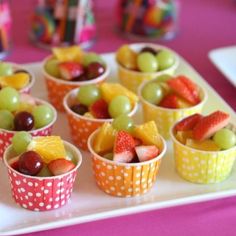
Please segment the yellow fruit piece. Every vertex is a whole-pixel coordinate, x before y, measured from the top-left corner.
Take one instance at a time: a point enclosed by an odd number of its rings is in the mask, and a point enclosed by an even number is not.
[[[32,111],[35,106],[35,105],[25,102],[20,102],[18,108],[16,112],[26,111],[30,113],[32,113]]]
[[[108,103],[115,97],[119,95],[123,95],[128,97],[132,105],[132,106],[136,103],[137,103],[139,99],[137,95],[120,84],[116,83],[103,83],[100,85],[100,89],[102,94],[103,99]]]
[[[86,112],[83,116],[90,118],[94,118],[94,117],[90,112]]]
[[[45,163],[48,163],[53,160],[60,158],[66,158],[66,153],[64,145],[62,139],[58,136],[44,136],[40,137],[37,137],[33,138],[29,145],[28,144],[27,150],[31,150],[37,152],[42,158]]]
[[[186,144],[186,140],[189,139],[190,139],[194,136],[192,136],[192,131],[177,131],[176,135],[176,139],[183,144]]]
[[[78,46],[73,46],[69,47],[56,47],[52,49],[53,54],[56,58],[57,59],[61,62],[71,61],[75,61],[81,63],[82,63],[84,53],[82,49]]]
[[[155,145],[159,148],[162,149],[162,143],[159,132],[158,131],[156,124],[154,121],[150,121],[141,125],[136,126],[134,129],[134,136],[142,140],[144,144],[149,145]]]
[[[110,123],[104,123],[99,130],[94,140],[93,147],[95,152],[100,154],[103,153],[112,152],[112,151],[114,144],[115,137],[117,132],[112,126]]]
[[[179,97],[178,97],[177,101],[179,109],[180,108],[187,108],[192,106],[193,105],[189,103],[185,100]]]
[[[206,151],[219,151],[220,149],[215,143],[214,141],[209,139],[202,141],[198,141],[191,139],[187,139],[186,141],[186,145],[195,149]]]
[[[0,78],[0,83],[2,87],[6,87],[7,86],[12,87],[18,90],[23,88],[29,83],[30,79],[30,75],[28,73],[20,72],[12,75],[1,77]]]

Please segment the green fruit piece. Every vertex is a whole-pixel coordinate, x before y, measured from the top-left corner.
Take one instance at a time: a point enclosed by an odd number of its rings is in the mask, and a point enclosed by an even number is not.
[[[12,113],[10,111],[6,110],[0,110],[0,128],[3,129],[9,130],[13,130],[14,124],[14,117]]]
[[[175,58],[173,54],[169,51],[165,50],[162,50],[157,54],[156,59],[158,62],[159,66],[159,70],[163,70],[167,69],[172,66],[175,62]]]
[[[228,149],[236,145],[236,136],[234,132],[226,128],[223,128],[215,133],[213,137],[214,142],[218,145],[217,146],[221,148],[222,149]]]
[[[53,110],[48,106],[46,105],[40,105],[35,107],[34,107],[32,111],[32,114],[34,118],[34,125],[36,129],[41,128],[46,126],[50,123],[51,123],[54,118]]]
[[[113,120],[112,124],[113,128],[114,128],[119,131],[120,130],[124,130],[130,132],[132,132],[134,127],[134,124],[132,118],[131,118],[125,114],[123,114],[119,116]]]
[[[13,74],[13,68],[11,64],[3,62],[0,62],[0,76],[8,76]]]
[[[152,54],[148,52],[142,52],[144,53],[140,53],[137,58],[137,63],[138,67],[141,72],[156,72],[158,69],[158,61],[157,61],[155,56]]]
[[[78,101],[82,104],[88,106],[89,106],[99,99],[101,98],[101,93],[99,88],[95,85],[87,85],[85,86],[81,86],[78,91],[77,96]]]
[[[18,92],[14,88],[8,87],[6,87],[0,90],[0,110],[9,110],[11,112],[16,111],[18,108],[20,101],[20,97]]]
[[[156,82],[165,82],[172,78],[172,76],[165,74],[163,75],[161,75],[157,77]]]
[[[47,73],[54,77],[59,78],[60,76],[59,66],[57,65],[59,65],[59,61],[56,59],[51,59],[47,61],[45,65],[45,69]]]
[[[105,64],[105,63],[101,57],[102,56],[100,56],[97,54],[93,52],[89,52],[91,53],[86,53],[83,58],[83,65],[87,67],[90,64],[94,62],[97,62],[103,65]]]
[[[32,139],[32,136],[28,133],[24,131],[22,131],[15,133],[15,134],[12,139],[12,143],[14,151],[18,154],[20,154],[26,151],[27,150],[27,146],[28,146]]]
[[[142,91],[142,95],[145,100],[153,104],[159,104],[159,103],[162,99],[164,95],[163,93],[163,89],[162,88],[158,83],[153,82],[145,85]]]
[[[37,175],[37,176],[42,177],[48,177],[53,176],[52,173],[51,173],[46,165],[43,166],[43,167]]]

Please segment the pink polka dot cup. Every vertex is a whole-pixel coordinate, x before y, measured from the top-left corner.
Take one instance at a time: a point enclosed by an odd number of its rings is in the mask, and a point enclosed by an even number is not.
[[[56,209],[61,207],[67,203],[71,196],[73,189],[73,187],[78,170],[82,162],[82,157],[80,151],[74,146],[68,142],[64,141],[65,149],[71,153],[76,161],[76,165],[74,169],[62,175],[46,177],[41,177],[25,175],[13,169],[7,162],[16,155],[11,145],[6,150],[4,154],[4,162],[7,168],[9,180],[10,180],[12,195],[13,198],[17,204],[26,209],[34,211],[44,211]]]

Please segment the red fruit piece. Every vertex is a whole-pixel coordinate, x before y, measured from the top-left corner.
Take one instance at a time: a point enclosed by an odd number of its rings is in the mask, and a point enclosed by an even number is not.
[[[54,176],[59,175],[65,174],[66,173],[72,170],[73,168],[74,170],[75,165],[74,163],[68,160],[61,158],[59,159],[57,159],[52,161],[48,164],[48,168],[50,171]]]
[[[142,145],[142,140],[138,138],[135,138],[134,136],[135,146],[139,146]]]
[[[135,149],[134,151],[135,143],[134,139],[128,132],[124,131],[118,131],[118,132],[115,139],[114,148],[114,153],[113,160],[117,162],[126,163],[131,162],[132,160],[135,156]]]
[[[15,156],[17,157],[11,158],[8,162],[9,166],[10,166],[14,169],[18,171],[19,169],[19,156]]]
[[[71,80],[76,78],[77,77],[81,76],[84,72],[84,69],[82,65],[78,63],[74,62],[64,62],[59,64],[59,70],[61,75],[63,79],[67,80]]]
[[[135,147],[135,150],[139,160],[141,162],[147,161],[152,159],[158,156],[159,152],[159,150],[155,145],[152,145],[148,146],[139,146]]]
[[[169,94],[163,98],[159,104],[159,106],[167,108],[171,108],[174,109],[178,108],[178,97],[174,94]]]
[[[108,105],[105,100],[101,99],[100,99],[96,101],[90,106],[90,111],[95,118],[103,119],[107,119],[111,117],[110,116],[108,110]]]
[[[221,129],[226,126],[229,122],[230,118],[230,115],[224,112],[220,111],[216,111],[216,112],[202,118],[196,125],[193,129],[193,138],[200,141],[209,138],[217,131]]]
[[[195,114],[194,114],[181,120],[181,121],[176,124],[175,129],[177,131],[185,131],[192,130],[196,124],[200,121],[203,116],[201,114],[197,113]]]

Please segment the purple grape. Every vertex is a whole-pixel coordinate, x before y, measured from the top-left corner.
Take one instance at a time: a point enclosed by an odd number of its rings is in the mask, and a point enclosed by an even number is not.
[[[14,126],[16,131],[27,131],[32,130],[32,129],[34,126],[34,120],[33,116],[29,112],[23,111],[24,112],[20,112],[15,115],[14,120]]]
[[[83,115],[87,112],[88,112],[88,110],[87,106],[86,106],[82,104],[76,104],[71,107],[72,112],[73,110],[76,114]]]

